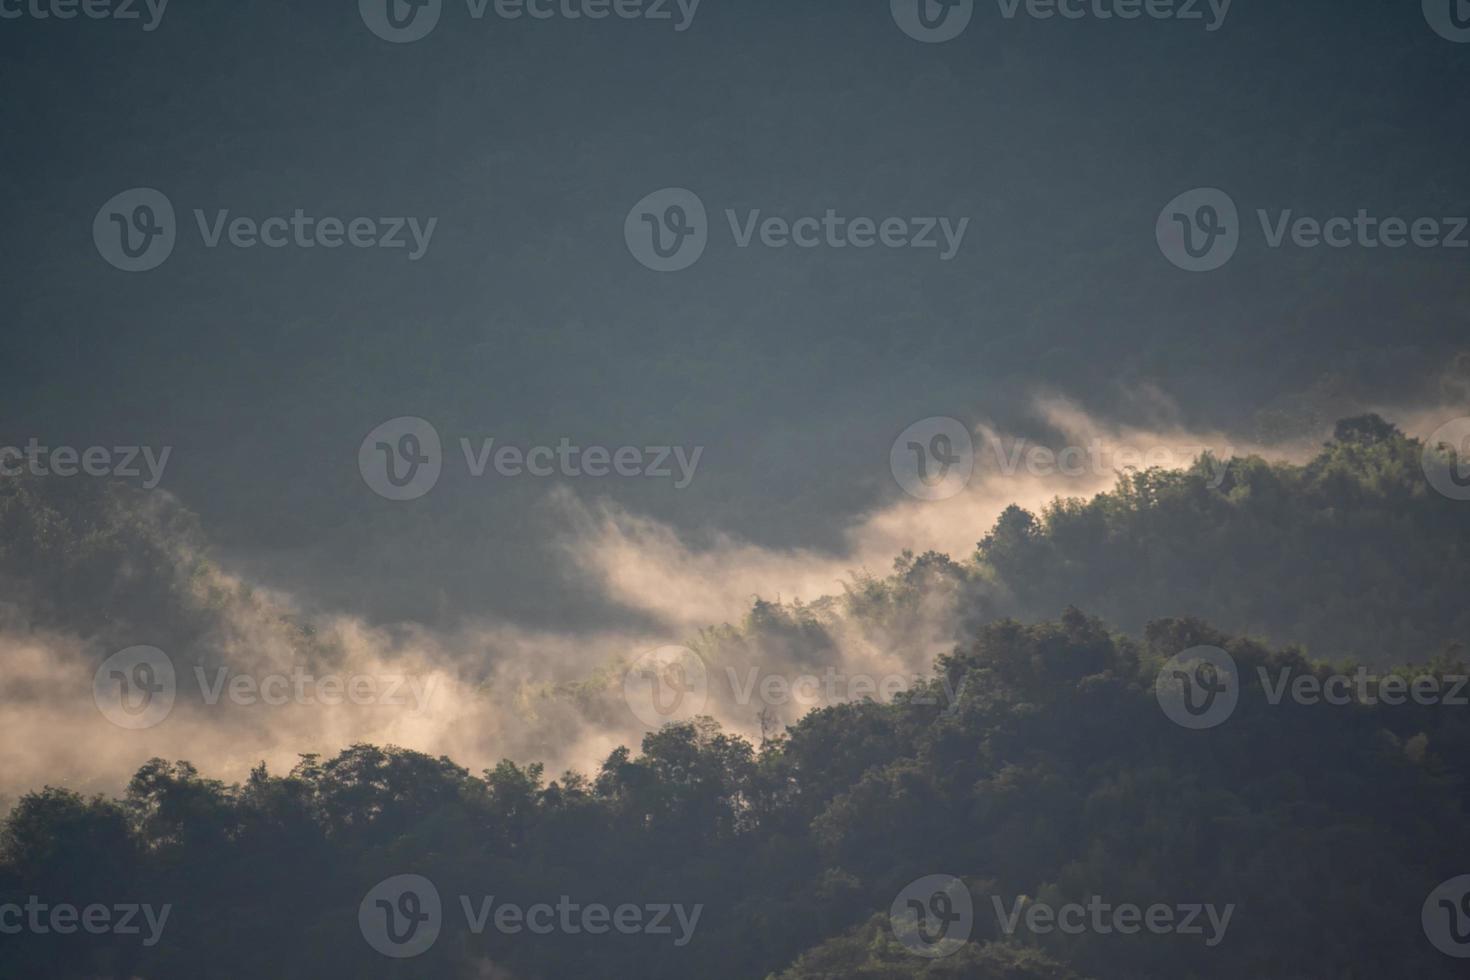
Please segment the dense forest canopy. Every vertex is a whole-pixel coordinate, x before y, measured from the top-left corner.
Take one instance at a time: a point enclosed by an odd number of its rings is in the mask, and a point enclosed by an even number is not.
[[[1088,500],[1058,500],[1038,515],[1009,509],[968,556],[903,555],[888,578],[856,578],[845,595],[807,604],[758,601],[744,622],[709,630],[695,644],[711,660],[782,643],[813,662],[838,642],[837,623],[855,619],[900,639],[941,598],[966,635],[917,685],[884,704],[870,698],[817,710],[755,741],[704,718],[670,724],[609,755],[595,771],[549,775],[537,761],[507,760],[480,772],[406,748],[360,744],[228,784],[184,761],[151,760],[116,799],[42,787],[21,798],[0,830],[0,903],[141,904],[138,935],[4,935],[0,975],[20,977],[703,976],[805,978],[1148,978],[1457,976],[1458,964],[1427,942],[1420,911],[1437,885],[1470,868],[1470,718],[1459,704],[1356,696],[1344,705],[1280,696],[1282,678],[1323,681],[1368,661],[1452,691],[1461,677],[1468,508],[1427,488],[1422,467],[1455,461],[1371,416],[1341,423],[1332,442],[1304,466],[1238,459],[1215,487],[1208,468],[1124,473],[1114,491]],[[184,512],[132,509],[120,495],[14,480],[0,489],[0,576],[22,585],[35,623],[82,622],[109,638],[134,615],[168,623],[181,634],[206,635],[213,594],[195,586],[210,562]],[[565,902],[678,907],[682,926],[663,933],[545,936],[473,926],[486,901],[530,906]],[[436,941],[414,960],[387,959],[365,943],[358,912],[380,883],[408,873],[431,881],[443,903]],[[1229,909],[1213,935],[1016,930],[1028,909],[1107,903]],[[1191,731],[1162,712],[1158,683],[1178,654],[1203,647],[1221,649],[1237,669],[1239,702],[1225,723]],[[911,884],[934,874],[957,878],[973,910],[964,943],[946,957],[914,955],[911,936],[889,910]],[[1311,637],[1311,647],[1273,642],[1274,637]]]
[[[24,797],[0,837],[0,899],[84,900],[114,896],[173,909],[164,941],[150,947],[122,936],[6,938],[9,976],[422,976],[376,954],[358,935],[358,903],[379,881],[408,872],[428,878],[444,898],[444,930],[412,968],[434,976],[901,977],[1034,978],[1456,976],[1457,966],[1427,943],[1418,923],[1424,898],[1465,861],[1470,723],[1456,706],[1270,704],[1255,672],[1326,673],[1297,654],[1221,635],[1194,619],[1154,621],[1137,642],[1074,610],[1053,624],[993,623],[935,668],[963,691],[955,711],[924,702],[921,689],[885,705],[870,701],[818,711],[758,746],[706,722],[673,724],[645,737],[640,752],[614,751],[596,773],[547,777],[540,766],[506,762],[480,773],[406,749],[356,745],[329,759],[307,756],[291,773],[256,772],[229,787],[182,762],[152,761],[116,801],[47,788]],[[683,903],[703,911],[686,946],[656,935],[543,937],[468,931],[457,897],[515,902]],[[1116,903],[1218,903],[1234,909],[1227,934],[1210,947],[1199,936],[1005,935],[992,902],[1086,903],[1095,894]],[[1181,729],[1158,710],[1153,681],[1170,655],[1205,642],[1226,649],[1242,670],[1241,704],[1229,722],[1207,732]],[[950,959],[916,958],[901,944],[885,910],[909,882],[939,872],[959,877],[974,895],[971,941]],[[1434,676],[1451,676],[1463,666],[1439,663]]]

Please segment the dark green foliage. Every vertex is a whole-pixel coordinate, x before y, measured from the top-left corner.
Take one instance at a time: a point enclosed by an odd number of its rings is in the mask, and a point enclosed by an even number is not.
[[[842,617],[884,648],[903,652],[941,610],[955,619],[960,637],[999,617],[1038,622],[1069,606],[1088,609],[1113,627],[1135,633],[1163,613],[1194,616],[1274,643],[1298,643],[1322,659],[1354,659],[1382,667],[1455,649],[1470,636],[1470,606],[1463,601],[1462,570],[1470,565],[1470,506],[1435,492],[1423,471],[1424,446],[1374,414],[1339,421],[1332,441],[1301,465],[1245,456],[1226,463],[1206,455],[1182,472],[1159,469],[1123,472],[1113,490],[1088,499],[1059,497],[1036,514],[1012,504],[961,562],[938,553],[902,554],[889,577],[857,575],[842,594],[803,605],[762,602],[736,633],[767,651],[794,648],[816,657],[833,645],[834,620]],[[721,662],[734,655],[728,647],[714,655]],[[714,639],[731,640],[729,627]]]
[[[1162,611],[1194,615],[1279,642],[1302,642],[1318,656],[1338,659],[1351,656],[1384,665],[1426,655],[1470,635],[1470,608],[1462,600],[1458,573],[1470,556],[1470,507],[1434,492],[1424,476],[1421,445],[1375,415],[1338,422],[1335,439],[1305,465],[1272,464],[1255,457],[1230,462],[1218,487],[1208,456],[1185,472],[1153,470],[1123,474],[1115,491],[1087,500],[1057,500],[1037,516],[1012,507],[980,544],[975,558],[983,579],[1003,585],[997,611],[1033,620],[1071,603],[1086,608],[1118,627],[1135,632]]]
[[[442,758],[360,744],[327,761],[308,757],[288,776],[257,769],[242,786],[223,786],[182,763],[148,763],[118,804],[49,789],[24,797],[4,828],[0,898],[46,893],[56,901],[145,900],[176,905],[165,941],[150,950],[112,938],[83,944],[7,936],[7,975],[85,977],[125,967],[147,978],[473,976],[757,977],[992,978],[1003,980],[1456,976],[1455,963],[1428,946],[1419,926],[1419,907],[1434,885],[1470,867],[1465,788],[1470,732],[1458,707],[1268,704],[1256,670],[1324,673],[1298,653],[1226,637],[1191,619],[1153,622],[1139,642],[1108,632],[1099,621],[1070,610],[1055,624],[994,623],[936,667],[961,693],[953,711],[913,696],[815,711],[759,750],[707,722],[672,725],[645,737],[640,754],[617,750],[591,779],[572,773],[548,783],[540,767],[505,762],[477,776]],[[676,902],[705,905],[693,942],[678,950],[666,938],[469,934],[457,896],[519,902]],[[1003,936],[991,898],[1084,902],[1094,893],[1114,902],[1236,904],[1226,941],[1207,949],[1199,936]],[[429,876],[446,900],[446,933],[410,969],[370,950],[357,931],[356,904],[375,882],[405,871]],[[1223,645],[1239,663],[1245,687],[1235,716],[1217,729],[1187,732],[1165,719],[1152,692],[1159,665],[1182,647],[1204,642]],[[968,948],[942,961],[921,960],[895,942],[885,911],[906,883],[933,872],[961,875],[975,896],[975,928]]]

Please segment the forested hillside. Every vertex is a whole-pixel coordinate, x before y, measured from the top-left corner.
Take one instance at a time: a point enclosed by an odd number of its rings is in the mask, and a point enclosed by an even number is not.
[[[1470,506],[1436,492],[1425,478],[1426,467],[1448,468],[1456,458],[1449,446],[1426,447],[1374,414],[1340,421],[1322,451],[1302,465],[1245,457],[1231,460],[1217,479],[1219,461],[1204,456],[1187,470],[1146,469],[1121,472],[1115,490],[1088,498],[1057,498],[1038,514],[1013,506],[982,536],[973,555],[905,554],[889,577],[858,577],[843,596],[805,604],[760,604],[746,626],[758,631],[772,622],[818,635],[833,615],[892,630],[894,643],[916,626],[902,615],[939,602],[953,609],[967,630],[1003,616],[1038,622],[1073,604],[1134,635],[1159,615],[1193,615],[1241,634],[1304,646],[1314,658],[1390,665],[1431,655],[1470,637],[1470,614],[1459,581],[1470,565]]]
[[[1186,470],[1153,469],[1121,472],[1115,490],[1091,498],[1056,499],[1038,515],[1013,506],[988,530],[976,528],[977,549],[971,555],[902,555],[889,577],[856,576],[843,595],[784,603],[769,595],[755,603],[746,628],[784,631],[799,644],[822,646],[834,616],[901,633],[914,627],[902,617],[930,600],[952,605],[969,629],[1002,616],[1036,622],[1074,604],[1133,634],[1161,614],[1195,615],[1233,631],[1306,646],[1315,657],[1389,664],[1424,656],[1470,635],[1470,615],[1456,571],[1470,567],[1470,507],[1437,493],[1425,479],[1426,447],[1375,415],[1342,420],[1320,453],[1302,465],[1245,457],[1231,460],[1218,481],[1208,456]],[[189,643],[211,627],[211,614],[227,601],[194,516],[169,499],[103,483],[20,478],[0,482],[0,580],[29,623],[118,638],[134,627]],[[1430,447],[1429,459],[1446,468],[1455,458],[1450,447]]]
[[[969,556],[905,555],[890,578],[854,580],[846,595],[805,604],[758,601],[745,622],[709,630],[697,643],[711,658],[783,644],[809,663],[840,642],[839,625],[855,621],[896,641],[941,608],[965,637],[920,683],[886,703],[868,699],[815,711],[755,742],[702,720],[669,724],[587,772],[548,773],[532,758],[479,771],[403,748],[362,744],[228,784],[182,760],[149,762],[116,799],[40,787],[20,800],[0,831],[0,902],[138,903],[171,910],[162,937],[34,931],[0,937],[4,977],[558,977],[1001,978],[1005,980],[1458,977],[1460,965],[1428,942],[1420,911],[1438,884],[1470,870],[1470,716],[1456,699],[1386,699],[1383,676],[1342,704],[1282,695],[1282,684],[1352,671],[1349,654],[1371,650],[1443,694],[1463,694],[1468,509],[1425,486],[1421,445],[1373,417],[1340,423],[1335,439],[1304,467],[1244,459],[1213,489],[1206,468],[1126,474],[1115,491],[1088,501],[1058,501],[1040,515],[1009,510]],[[145,615],[197,638],[222,598],[206,589],[209,565],[186,513],[131,510],[122,496],[61,496],[47,484],[15,482],[0,492],[0,571],[36,624],[83,623],[103,637]],[[698,913],[666,933],[539,935],[489,926],[476,910],[495,904],[667,905]],[[405,873],[427,878],[443,901],[436,940],[416,958],[399,963],[364,942],[374,887]],[[1194,730],[1171,719],[1159,690],[1183,651],[1218,647],[1235,667],[1238,701],[1228,718]],[[1199,932],[1027,929],[1026,909],[1096,904],[1208,908],[1224,917]],[[898,915],[911,884],[936,874],[956,878],[973,911],[947,956],[914,955],[925,928]],[[1311,639],[1309,652],[1273,638]]]
[[[1419,914],[1426,895],[1470,860],[1466,784],[1470,729],[1462,707],[1270,704],[1255,670],[1313,672],[1300,656],[1221,636],[1194,620],[1158,620],[1137,643],[1072,610],[1054,624],[995,623],[936,667],[962,694],[952,712],[917,691],[890,704],[858,703],[810,714],[784,735],[757,746],[703,723],[672,725],[645,738],[640,752],[615,751],[596,773],[546,778],[539,766],[506,762],[482,774],[405,750],[358,745],[331,759],[307,758],[291,773],[254,772],[241,786],[225,786],[179,761],[146,765],[120,800],[86,799],[56,788],[25,797],[4,827],[0,899],[23,903],[28,895],[67,896],[80,903],[116,894],[173,908],[165,940],[150,948],[126,937],[7,936],[7,976],[286,977],[464,976],[763,977],[1161,978],[1458,976],[1458,965],[1425,942]],[[455,896],[493,896],[500,902],[686,903],[703,911],[686,945],[656,935],[554,937],[469,932]],[[1095,894],[1115,903],[1211,903],[1234,908],[1228,931],[1211,946],[1198,935],[1004,935],[991,901],[1086,902]],[[1240,666],[1243,691],[1235,716],[1213,730],[1183,730],[1158,709],[1153,682],[1166,658],[1202,642],[1223,646]],[[445,900],[439,941],[409,966],[378,956],[359,936],[358,903],[378,881],[407,872],[426,876]],[[888,921],[887,908],[908,883],[936,872],[959,877],[974,896],[970,942],[951,958],[912,956]]]

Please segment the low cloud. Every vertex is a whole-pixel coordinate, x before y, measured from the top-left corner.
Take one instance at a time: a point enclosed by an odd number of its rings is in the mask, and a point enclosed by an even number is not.
[[[22,609],[10,608],[0,622],[0,806],[45,783],[113,793],[150,756],[189,760],[209,775],[238,780],[262,759],[276,772],[288,771],[301,753],[331,754],[356,741],[393,744],[451,758],[476,770],[504,758],[545,762],[549,772],[594,769],[618,745],[636,745],[647,728],[623,700],[623,670],[643,651],[671,644],[690,645],[708,664],[706,713],[745,735],[793,721],[812,707],[868,694],[867,683],[927,676],[934,658],[961,640],[963,610],[955,593],[934,587],[893,621],[844,614],[870,574],[885,575],[900,552],[940,551],[963,560],[1010,503],[1036,511],[1058,496],[1086,497],[1113,487],[1119,472],[1104,465],[1070,473],[1014,466],[1016,448],[1096,447],[1102,458],[1116,461],[1119,449],[1168,450],[1166,466],[1185,467],[1204,449],[1223,460],[1249,453],[1294,462],[1310,457],[1330,431],[1269,446],[1181,425],[1170,402],[1155,392],[1140,392],[1146,425],[1105,421],[1060,396],[1039,396],[1032,405],[1039,438],[1020,441],[982,422],[974,425],[977,467],[966,489],[947,500],[923,502],[894,489],[886,501],[854,519],[838,552],[763,547],[722,534],[695,548],[668,525],[560,490],[552,500],[566,517],[563,547],[569,569],[588,576],[610,601],[639,612],[651,626],[642,631],[556,632],[482,620],[443,632],[412,624],[374,627],[351,615],[305,611],[291,595],[247,582],[213,565],[194,579],[195,598],[213,619],[194,649],[165,649],[177,668],[180,694],[168,718],[151,728],[126,731],[105,718],[92,699],[93,674],[116,642],[33,626]],[[240,703],[226,694],[208,705],[198,689],[196,665],[209,677],[295,674],[412,678],[427,700],[402,704]],[[755,598],[806,603],[769,630],[720,629],[718,624],[747,622]],[[1403,411],[1403,427],[1421,436],[1463,410],[1421,407]],[[786,697],[776,703],[750,693],[771,678]],[[179,561],[198,561],[180,545]]]

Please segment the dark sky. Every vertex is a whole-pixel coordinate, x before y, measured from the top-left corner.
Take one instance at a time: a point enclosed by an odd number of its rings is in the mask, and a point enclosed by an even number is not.
[[[1216,32],[1199,21],[1010,19],[982,1],[964,35],[943,44],[921,44],[900,32],[884,0],[703,0],[687,31],[666,20],[473,20],[462,0],[447,0],[436,30],[416,43],[388,44],[367,30],[354,1],[231,3],[173,0],[154,32],[133,21],[0,19],[0,178],[5,323],[0,338],[0,441],[175,446],[165,485],[197,513],[220,550],[266,577],[373,617],[437,619],[484,611],[532,623],[608,615],[548,546],[561,518],[542,498],[559,481],[468,479],[454,461],[459,436],[513,443],[705,446],[698,478],[686,491],[652,480],[560,481],[586,500],[604,495],[694,537],[721,530],[764,544],[831,546],[853,515],[898,493],[886,469],[889,444],[912,421],[939,414],[1024,428],[1027,395],[1048,387],[1106,415],[1127,412],[1127,394],[1148,383],[1175,397],[1189,423],[1252,433],[1330,391],[1368,399],[1411,399],[1465,339],[1470,249],[1267,248],[1254,211],[1434,218],[1470,214],[1466,96],[1470,48],[1435,35],[1418,3],[1237,0]],[[969,217],[964,245],[950,262],[919,249],[736,248],[724,209],[775,216]],[[193,209],[212,214],[438,218],[430,249],[416,262],[400,249],[205,248]],[[377,498],[358,475],[357,446],[377,423],[404,414],[431,419],[447,442],[446,476],[429,496],[406,505]],[[1227,190],[1243,216],[1239,253],[1218,272],[1184,273],[1159,254],[1154,220],[1169,199],[1196,186]],[[661,275],[636,263],[623,241],[623,220],[637,200],[666,186],[693,189],[710,211],[709,248],[691,269]],[[160,189],[178,210],[178,244],[160,268],[131,275],[106,264],[92,241],[92,218],[112,195],[136,186]]]

